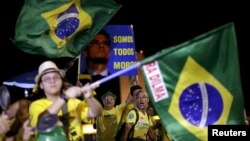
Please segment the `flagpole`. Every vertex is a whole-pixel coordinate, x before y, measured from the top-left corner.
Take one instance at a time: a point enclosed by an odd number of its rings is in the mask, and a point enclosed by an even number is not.
[[[79,77],[81,64],[81,54],[77,57],[78,59],[78,68],[77,72],[78,70],[77,75],[77,81],[79,81]]]
[[[99,80],[94,82],[90,85],[91,87],[98,86],[101,84],[106,82],[125,73],[132,70],[137,68],[141,66],[141,62],[137,62],[137,63],[125,69],[119,71],[110,75]]]

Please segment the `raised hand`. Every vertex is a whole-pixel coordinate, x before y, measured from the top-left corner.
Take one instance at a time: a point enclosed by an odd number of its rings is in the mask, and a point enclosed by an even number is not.
[[[11,122],[8,116],[3,112],[0,116],[0,135],[4,135],[10,128],[11,124]]]
[[[88,83],[84,85],[81,89],[81,91],[85,99],[87,99],[93,96],[92,95],[93,90],[99,86],[99,83],[94,83],[90,84]]]
[[[29,119],[27,120],[23,123],[23,130],[22,139],[25,141],[29,141],[30,140],[33,135],[34,137],[35,131],[34,133],[34,128],[30,126],[29,122],[31,121]]]

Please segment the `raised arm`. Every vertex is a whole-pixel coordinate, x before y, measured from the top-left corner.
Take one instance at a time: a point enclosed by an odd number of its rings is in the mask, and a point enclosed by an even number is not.
[[[88,113],[88,117],[93,118],[98,116],[101,115],[103,108],[100,102],[95,98],[94,98],[92,94],[94,88],[95,90],[95,88],[99,86],[97,85],[93,85],[88,84],[84,85],[81,89],[81,90],[85,99],[90,106],[89,109]]]

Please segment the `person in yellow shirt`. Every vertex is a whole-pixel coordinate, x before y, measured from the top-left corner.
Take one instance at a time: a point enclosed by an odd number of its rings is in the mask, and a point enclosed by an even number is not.
[[[122,135],[121,140],[121,141],[125,141],[132,138],[133,141],[146,141],[148,136],[151,141],[155,141],[157,140],[156,136],[152,130],[151,127],[153,125],[151,117],[147,113],[147,109],[149,101],[149,99],[147,93],[141,90],[135,94],[135,110],[131,110],[128,114],[126,119],[126,123],[125,128]],[[132,135],[132,137],[130,138],[130,132]],[[136,112],[137,110],[138,114]]]
[[[154,130],[157,137],[157,140],[160,141],[170,141],[172,140],[170,136],[165,130],[162,125],[161,120],[160,122],[160,118],[155,111],[153,106],[149,103],[149,105],[147,109],[147,112],[152,118],[153,125],[152,128]]]
[[[85,120],[88,118],[92,118],[96,117],[101,114],[102,110],[102,106],[92,95],[92,90],[98,86],[92,86],[87,84],[82,87],[73,86],[66,89],[64,89],[63,80],[65,73],[64,71],[59,69],[54,62],[50,61],[44,61],[39,67],[37,76],[35,77],[35,81],[38,89],[37,90],[45,94],[45,98],[40,99],[35,101],[31,103],[29,110],[30,116],[30,124],[32,127],[36,127],[39,119],[50,114],[54,114],[58,115],[67,137],[71,141],[79,141],[83,140],[82,128],[81,121]],[[84,101],[77,99],[80,95],[84,95]]]
[[[132,99],[127,98],[127,100],[116,106],[115,107],[115,102],[117,98],[112,92],[108,91],[102,96],[102,100],[104,107],[104,109],[101,115],[97,117],[97,141],[113,141],[115,140],[115,136],[117,131],[118,125],[120,121],[122,113],[125,107]]]
[[[120,126],[124,123],[125,123],[127,116],[129,111],[135,107],[134,102],[136,93],[142,90],[142,87],[139,85],[134,85],[130,87],[130,92],[128,97],[131,97],[133,100],[130,101],[125,108],[122,114],[121,120],[120,121],[118,129],[119,127],[120,129]]]

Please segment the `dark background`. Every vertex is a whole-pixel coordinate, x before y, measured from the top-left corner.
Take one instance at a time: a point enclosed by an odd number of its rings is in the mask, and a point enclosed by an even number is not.
[[[250,28],[249,15],[250,11],[246,3],[241,3],[234,1],[221,3],[209,1],[193,2],[182,2],[178,1],[176,2],[155,0],[151,1],[131,0],[117,0],[115,1],[123,5],[119,11],[111,20],[108,24],[131,24],[134,26],[135,42],[137,51],[143,50],[146,56],[152,55],[153,54],[164,48],[179,44],[201,34],[230,22],[234,22],[237,36],[239,57],[243,92],[245,96],[245,103],[247,111],[250,111],[249,92],[249,87],[248,72],[250,72],[246,62],[248,55],[249,39]],[[36,70],[39,64],[45,60],[46,58],[42,56],[27,54],[21,51],[10,42],[13,37],[15,28],[15,22],[23,4],[23,0],[16,0],[14,1],[9,1],[4,3],[1,8],[0,45],[1,49],[0,56],[0,82],[7,80],[19,74],[32,70]],[[60,62],[60,59],[53,59],[55,60]]]

